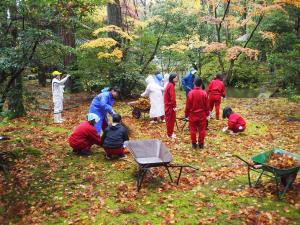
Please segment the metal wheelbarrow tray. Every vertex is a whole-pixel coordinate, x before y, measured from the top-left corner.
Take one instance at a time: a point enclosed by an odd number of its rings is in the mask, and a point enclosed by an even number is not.
[[[263,174],[264,175],[275,179],[278,196],[281,200],[282,199],[287,191],[293,183],[295,180],[297,176],[297,174],[300,168],[300,155],[293,153],[291,153],[281,149],[276,148],[271,150],[261,153],[252,157],[251,158],[254,164],[248,162],[240,157],[236,155],[235,156],[247,164],[248,170],[248,178],[249,186],[252,187],[252,185],[250,177],[250,171],[253,171],[259,173],[259,176],[254,186],[256,186],[260,180]],[[267,163],[269,159],[269,154],[274,153],[286,154],[295,158],[298,162],[298,164],[294,167],[283,169],[276,168],[269,165]],[[283,184],[284,188],[283,192],[279,192],[279,181]],[[266,172],[270,173],[268,174],[264,173]]]
[[[137,179],[137,189],[139,192],[145,175],[150,168],[164,166],[167,171],[169,175],[171,182],[173,181],[169,168],[173,168],[176,167],[181,168],[177,180],[177,184],[178,186],[182,171],[183,167],[189,167],[193,169],[198,170],[198,169],[192,166],[188,165],[171,164],[172,156],[167,148],[164,143],[159,140],[131,140],[126,142],[126,144],[130,152],[133,156],[139,168]]]

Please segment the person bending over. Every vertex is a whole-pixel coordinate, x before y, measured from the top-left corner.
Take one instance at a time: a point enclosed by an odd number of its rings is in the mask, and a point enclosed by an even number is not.
[[[238,132],[243,132],[246,128],[246,123],[244,119],[238,114],[233,112],[231,108],[229,107],[225,107],[223,111],[223,118],[227,118],[228,120],[228,126],[224,128],[223,129],[224,132],[228,132],[227,131],[233,134],[240,133]]]

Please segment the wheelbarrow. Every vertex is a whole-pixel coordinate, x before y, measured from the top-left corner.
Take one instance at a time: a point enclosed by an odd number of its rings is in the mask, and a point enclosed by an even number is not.
[[[158,167],[162,166],[166,169],[170,178],[171,182],[174,182],[171,174],[169,168],[180,168],[179,175],[178,175],[176,184],[178,185],[182,172],[183,168],[188,167],[197,170],[199,169],[189,165],[179,164],[171,164],[172,156],[167,148],[164,143],[159,140],[155,139],[156,140],[132,140],[125,142],[125,144],[134,158],[137,164],[139,169],[137,179],[137,190],[140,191],[144,177],[151,167]]]
[[[251,159],[253,163],[247,161],[236,155],[233,155],[241,160],[247,165],[248,171],[248,178],[249,186],[252,187],[252,184],[250,176],[250,171],[253,171],[259,173],[259,175],[255,183],[254,187],[257,185],[263,175],[270,177],[275,179],[276,184],[276,188],[279,199],[282,199],[295,180],[298,172],[300,168],[300,155],[293,153],[291,153],[281,149],[276,148],[259,154],[252,157]],[[267,164],[269,160],[269,155],[272,153],[287,154],[295,158],[299,162],[296,166],[289,168],[285,169],[281,169],[273,167]],[[279,181],[284,187],[283,193],[279,191]]]
[[[129,102],[128,105],[131,106],[132,110],[132,116],[137,119],[139,119],[141,116],[143,112],[144,116],[145,118],[145,114],[148,113],[149,113],[150,109],[151,108],[142,109],[137,106],[136,107],[136,103],[135,105],[136,101],[132,102]]]

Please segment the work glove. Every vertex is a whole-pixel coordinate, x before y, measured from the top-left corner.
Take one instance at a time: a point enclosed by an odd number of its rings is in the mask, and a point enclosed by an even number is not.
[[[223,132],[227,132],[228,131],[228,127],[224,127],[222,130]]]

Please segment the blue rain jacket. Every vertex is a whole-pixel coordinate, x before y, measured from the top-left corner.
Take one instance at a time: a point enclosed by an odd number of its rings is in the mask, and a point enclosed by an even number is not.
[[[194,83],[195,75],[192,74],[191,71],[185,75],[182,79],[181,82],[182,80],[182,84],[184,89],[186,93],[187,96],[190,90],[191,91],[194,87]]]
[[[105,120],[108,125],[108,120],[107,113],[109,113],[111,115],[115,114],[114,113],[114,111],[112,107],[115,101],[112,96],[111,92],[105,92],[101,93],[95,97],[94,98],[91,104],[89,109],[89,113],[94,113],[99,116],[100,120],[95,124],[95,128],[96,128],[98,134],[100,135],[102,129],[102,125]]]

